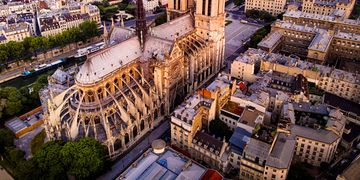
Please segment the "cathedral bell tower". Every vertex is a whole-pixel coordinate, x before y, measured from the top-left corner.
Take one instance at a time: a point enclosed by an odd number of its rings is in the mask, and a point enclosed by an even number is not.
[[[214,60],[215,70],[217,73],[222,68],[224,59],[225,39],[225,0],[196,0],[195,23],[196,33],[205,40],[211,44],[212,52],[214,52],[212,55],[212,59]]]
[[[188,12],[190,12],[190,10],[194,8],[194,2],[197,0],[168,0],[168,4],[166,12],[167,14],[167,20],[169,21],[184,14]]]

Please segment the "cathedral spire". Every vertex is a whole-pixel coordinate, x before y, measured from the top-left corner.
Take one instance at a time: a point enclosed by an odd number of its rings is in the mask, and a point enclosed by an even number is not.
[[[145,11],[143,5],[143,1],[141,0],[136,0],[136,6],[137,4],[136,13],[136,32],[140,42],[140,45],[143,52],[144,48],[145,40],[147,32],[147,26],[145,16]]]
[[[106,22],[104,20],[103,31],[103,39],[105,44],[108,45],[109,34],[106,26]]]

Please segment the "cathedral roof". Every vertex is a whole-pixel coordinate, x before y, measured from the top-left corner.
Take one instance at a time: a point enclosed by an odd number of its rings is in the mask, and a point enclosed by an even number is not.
[[[85,62],[80,69],[76,77],[77,82],[84,84],[91,84],[95,83],[112,72],[120,68],[124,65],[129,63],[134,60],[140,57],[142,52],[141,51],[140,45],[137,37],[133,37],[109,48],[103,50],[94,54],[90,57]]]
[[[167,23],[154,27],[151,31],[151,35],[168,40],[172,40],[173,41],[178,37],[180,37],[194,30],[194,21],[191,15],[189,14],[188,14],[181,17],[175,19]]]
[[[128,28],[120,27],[114,27],[114,28],[111,33],[109,40],[110,43],[119,43],[134,35],[134,30]]]
[[[97,82],[109,74],[136,59],[147,60],[151,58],[159,60],[164,60],[165,55],[170,53],[176,39],[176,38],[181,37],[194,30],[193,19],[190,14],[189,14],[155,27],[151,31],[149,35],[147,36],[144,49],[142,52],[138,37],[133,36],[134,32],[129,29],[119,27],[115,27],[111,33],[110,38],[110,42],[120,43],[91,55],[80,69],[76,77],[77,82],[81,84],[92,84]]]

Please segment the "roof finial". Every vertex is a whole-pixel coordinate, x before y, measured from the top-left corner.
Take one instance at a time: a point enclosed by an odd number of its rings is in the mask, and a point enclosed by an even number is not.
[[[145,40],[147,33],[147,26],[145,16],[145,11],[143,5],[143,1],[141,0],[137,0],[136,2],[137,6],[136,13],[136,32],[140,42],[140,45],[143,52],[144,49]]]
[[[112,16],[111,21],[112,25],[111,23],[111,29],[113,29],[115,27],[114,18]]]

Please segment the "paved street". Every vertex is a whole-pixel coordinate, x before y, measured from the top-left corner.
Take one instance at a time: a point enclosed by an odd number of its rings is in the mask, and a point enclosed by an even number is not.
[[[346,169],[360,154],[360,150],[353,148],[349,151],[349,152],[345,154],[327,171],[327,175],[329,175],[331,179],[334,178],[334,179]]]
[[[148,135],[143,136],[147,136],[129,152],[122,158],[120,159],[112,166],[111,171],[109,171],[105,174],[99,177],[98,180],[110,180],[114,179],[118,176],[119,176],[121,172],[125,170],[125,168],[129,166],[145,151],[151,146],[151,142],[156,139],[160,138],[170,127],[169,120],[165,120],[163,123],[156,128]]]
[[[260,28],[262,26],[258,26],[249,24],[245,24],[241,23],[239,19],[233,19],[230,15],[227,19],[232,21],[232,23],[225,27],[225,63],[228,67],[224,70],[227,72],[231,71],[230,70],[230,65],[233,60],[236,57],[243,51],[242,46],[243,48],[243,43],[247,41],[256,31],[256,30]]]
[[[0,179],[3,180],[13,180],[13,179],[9,174],[4,168],[0,166]]]

